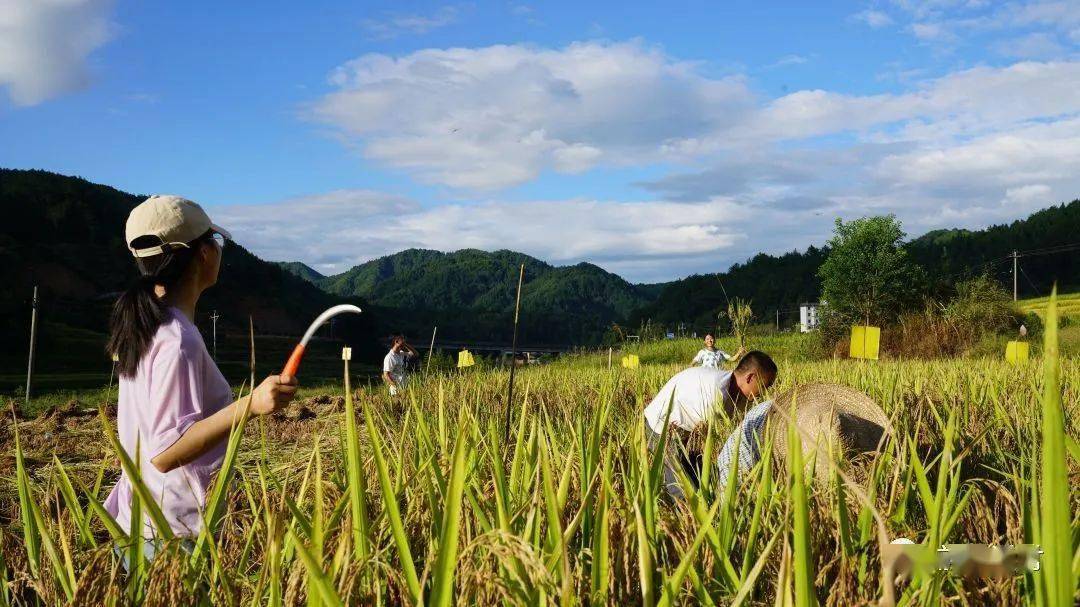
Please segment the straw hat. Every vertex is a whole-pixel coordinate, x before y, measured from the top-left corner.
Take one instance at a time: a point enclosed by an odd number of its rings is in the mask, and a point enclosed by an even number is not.
[[[808,467],[813,460],[816,480],[831,479],[829,460],[830,444],[839,446],[845,456],[874,451],[884,442],[882,438],[893,433],[889,418],[869,396],[850,387],[832,384],[807,384],[794,387],[775,398],[768,414],[767,440],[771,441],[774,455],[778,464],[786,465],[788,458],[788,420],[794,415],[795,423],[801,439],[803,460]]]

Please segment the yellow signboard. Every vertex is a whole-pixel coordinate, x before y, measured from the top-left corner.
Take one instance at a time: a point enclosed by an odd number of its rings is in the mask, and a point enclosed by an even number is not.
[[[1022,341],[1011,341],[1007,343],[1005,355],[1006,360],[1012,364],[1019,364],[1027,361],[1029,357],[1029,346],[1028,342]]]
[[[849,357],[877,360],[879,358],[880,336],[880,328],[872,326],[852,326],[849,353]]]
[[[621,363],[624,368],[635,369],[639,367],[640,363],[638,355],[634,354],[630,354],[621,358]]]
[[[472,353],[467,350],[463,350],[458,353],[458,357],[457,368],[463,368],[473,366],[475,363]]]

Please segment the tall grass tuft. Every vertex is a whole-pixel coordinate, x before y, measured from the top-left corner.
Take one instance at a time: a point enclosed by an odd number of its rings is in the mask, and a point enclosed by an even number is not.
[[[1073,529],[1070,511],[1069,482],[1066,465],[1064,420],[1062,411],[1057,332],[1057,307],[1055,286],[1046,309],[1043,370],[1044,386],[1042,401],[1042,454],[1040,476],[1041,480],[1040,541],[1043,552],[1042,563],[1046,605],[1067,605],[1073,601],[1076,586],[1077,574],[1073,570]]]

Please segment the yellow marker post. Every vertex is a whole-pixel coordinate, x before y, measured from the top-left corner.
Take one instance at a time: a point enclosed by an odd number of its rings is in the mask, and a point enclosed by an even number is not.
[[[849,350],[849,357],[867,359],[878,360],[879,356],[880,340],[880,328],[872,326],[852,326]]]
[[[1006,361],[1014,365],[1020,364],[1029,360],[1029,343],[1024,341],[1011,341],[1007,343],[1005,355]]]
[[[621,363],[624,368],[635,369],[639,367],[640,363],[639,356],[635,354],[630,354],[621,358]]]
[[[457,368],[463,368],[473,366],[475,363],[472,353],[467,350],[463,350],[458,353],[458,357]]]

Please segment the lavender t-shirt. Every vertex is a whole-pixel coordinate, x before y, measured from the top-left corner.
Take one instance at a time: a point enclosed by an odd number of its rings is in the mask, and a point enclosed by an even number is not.
[[[196,536],[202,528],[202,515],[207,489],[213,474],[219,469],[226,445],[224,440],[195,460],[163,474],[151,464],[151,460],[178,440],[192,424],[218,411],[232,401],[231,388],[209,355],[199,332],[186,316],[176,308],[169,308],[165,322],[159,327],[147,352],[140,361],[135,376],[120,378],[117,420],[117,429],[121,445],[134,461],[138,443],[140,471],[144,482],[160,506],[174,533],[181,536]],[[122,475],[104,503],[106,509],[126,531],[130,529],[132,487],[126,473]],[[154,530],[148,518],[143,523],[143,537],[154,538]]]

